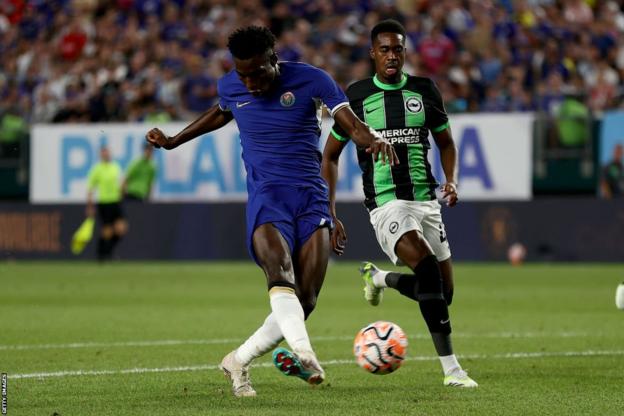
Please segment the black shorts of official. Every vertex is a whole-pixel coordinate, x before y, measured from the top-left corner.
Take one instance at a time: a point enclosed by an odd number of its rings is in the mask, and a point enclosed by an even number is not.
[[[128,194],[124,197],[124,202],[134,203],[137,202],[144,203],[145,201],[145,199],[134,195]]]
[[[101,220],[102,224],[112,224],[116,221],[124,218],[123,210],[120,203],[99,203],[97,206],[98,214]]]

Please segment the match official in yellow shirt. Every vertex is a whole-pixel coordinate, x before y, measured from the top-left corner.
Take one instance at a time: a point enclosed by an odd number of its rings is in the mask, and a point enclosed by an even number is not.
[[[97,193],[97,211],[100,222],[100,235],[97,250],[97,258],[102,261],[112,259],[114,248],[127,231],[127,226],[121,205],[122,193],[122,170],[118,163],[111,161],[110,150],[104,145],[100,150],[100,161],[91,168],[88,177],[87,216],[95,217],[94,198],[94,193]]]

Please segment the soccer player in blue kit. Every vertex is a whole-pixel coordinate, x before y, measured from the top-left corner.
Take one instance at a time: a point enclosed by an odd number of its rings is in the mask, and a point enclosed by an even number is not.
[[[333,225],[329,209],[328,188],[321,176],[321,154],[318,148],[321,118],[321,103],[325,105],[334,119],[360,147],[366,148],[375,158],[393,165],[399,162],[392,146],[354,114],[345,95],[326,72],[304,63],[280,62],[274,50],[275,38],[267,28],[250,26],[233,31],[228,40],[228,48],[234,59],[235,69],[218,80],[219,102],[175,136],[168,137],[158,129],[151,129],[146,136],[148,142],[157,147],[172,149],[188,141],[221,127],[235,119],[240,132],[243,159],[247,174],[248,201],[247,206],[247,245],[252,257],[265,273],[269,292],[271,312],[257,331],[235,350],[224,357],[219,368],[231,380],[234,396],[256,396],[249,377],[249,366],[252,360],[270,351],[285,339],[293,352],[283,349],[276,350],[276,365],[284,374],[297,376],[312,384],[320,384],[326,376],[314,353],[304,323],[314,308],[325,276],[330,248],[330,229]]]

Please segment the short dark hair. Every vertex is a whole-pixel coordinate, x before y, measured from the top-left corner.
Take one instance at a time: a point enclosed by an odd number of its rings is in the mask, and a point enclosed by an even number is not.
[[[376,24],[373,28],[371,32],[371,42],[372,44],[380,33],[394,33],[402,35],[405,39],[406,33],[405,29],[402,24],[397,21],[393,19],[388,19],[380,22]]]
[[[248,59],[262,54],[274,48],[276,39],[272,32],[267,27],[253,26],[236,29],[228,38],[228,49],[233,56],[238,59]]]

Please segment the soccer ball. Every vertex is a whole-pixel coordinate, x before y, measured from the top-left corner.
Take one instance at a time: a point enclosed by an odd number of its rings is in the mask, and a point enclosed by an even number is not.
[[[518,266],[522,265],[526,257],[527,253],[526,247],[520,243],[513,243],[509,248],[507,254],[509,262],[514,266]]]
[[[397,325],[391,322],[383,321],[378,321],[368,325],[360,330],[355,337],[353,351],[358,365],[370,373],[382,375],[391,373],[399,368],[406,355],[408,342],[404,331]]]
[[[621,310],[624,310],[624,282],[617,287],[616,291],[616,295],[615,299],[616,307]]]

